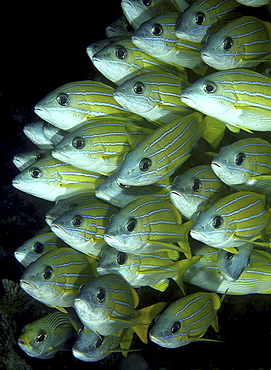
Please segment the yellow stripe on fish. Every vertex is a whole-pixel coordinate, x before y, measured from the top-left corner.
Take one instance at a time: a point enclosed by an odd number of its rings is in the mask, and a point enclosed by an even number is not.
[[[131,202],[114,215],[105,231],[104,236],[105,241],[111,246],[121,251],[128,253],[146,253],[163,249],[170,249],[180,251],[190,254],[190,248],[188,243],[187,234],[193,222],[188,222],[182,225],[182,219],[180,214],[174,206],[169,202],[150,196],[146,196]],[[180,247],[166,243],[173,243],[180,242]]]
[[[217,312],[221,304],[220,298],[214,293],[198,292],[179,299],[172,304],[159,316],[150,332],[150,339],[155,343],[163,347],[170,348],[176,348],[197,341],[205,341],[202,337],[211,324],[217,332],[218,330]]]
[[[55,201],[69,196],[81,193],[92,192],[95,190],[96,186],[102,183],[106,177],[96,173],[83,170],[62,162],[50,156],[46,157],[41,159],[34,164],[30,166],[20,173],[14,178],[12,183],[14,187],[29,194],[51,201]]]
[[[196,221],[192,227],[190,233],[192,237],[208,245],[218,248],[226,249],[241,246],[247,242],[251,242],[260,237],[264,230],[269,226],[270,222],[271,212],[266,210],[266,198],[264,195],[246,191],[240,191],[224,197],[219,200],[213,205],[200,213]]]
[[[217,72],[204,77],[198,80],[188,87],[182,92],[181,99],[187,105],[198,110],[203,113],[216,118],[224,122],[231,131],[237,132],[241,129],[248,131],[271,131],[271,107],[270,103],[271,91],[271,78],[252,71],[244,69],[229,69],[229,70]]]
[[[74,298],[78,293],[81,286],[92,279],[97,275],[96,268],[97,264],[97,260],[75,250],[69,247],[61,247],[45,254],[36,261],[30,264],[26,269],[20,279],[20,286],[31,296],[44,304],[55,307],[65,312],[67,311],[62,307],[69,307],[73,306]]]
[[[153,130],[141,127],[131,122],[125,122],[120,120],[105,117],[103,119],[87,121],[82,127],[66,135],[60,143],[52,150],[52,155],[59,160],[64,161],[76,167],[102,174],[108,175],[116,170],[123,162],[124,156],[146,137]]]
[[[233,68],[244,68],[256,66],[267,59],[271,59],[271,24],[268,22],[264,22],[252,16],[245,16],[231,20],[217,31],[209,36],[207,41],[201,51],[201,56],[204,62],[216,69],[223,70]]]
[[[108,115],[132,119],[136,122],[143,122],[135,115],[127,114],[127,111],[114,100],[113,95],[114,88],[97,81],[86,80],[84,81],[78,81],[69,83],[59,87],[47,95],[39,102],[35,106],[35,113],[42,118],[53,125],[65,130],[70,130],[82,123],[84,121],[95,117]]]

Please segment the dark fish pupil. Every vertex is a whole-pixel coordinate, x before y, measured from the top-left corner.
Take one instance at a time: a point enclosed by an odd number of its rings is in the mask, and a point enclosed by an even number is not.
[[[228,51],[232,46],[233,44],[233,40],[229,37],[224,40],[223,45],[224,50]]]
[[[142,0],[143,5],[148,6],[150,6],[151,2],[151,0]]]
[[[60,93],[57,97],[56,99],[59,105],[64,106],[66,106],[68,103],[68,95],[64,93]]]
[[[34,251],[39,254],[43,252],[44,250],[44,245],[42,243],[38,242],[34,244]]]
[[[117,261],[119,265],[122,265],[126,262],[127,258],[127,254],[123,252],[119,252],[117,256]]]
[[[42,173],[40,169],[38,168],[33,168],[30,170],[30,174],[32,178],[38,178],[40,177]]]
[[[44,335],[46,334],[39,334],[36,339],[36,343],[42,343],[44,340],[46,336]]]
[[[82,224],[83,220],[83,218],[79,215],[75,215],[72,220],[72,222],[73,226],[78,227]]]
[[[135,228],[137,223],[137,220],[134,218],[130,218],[128,221],[127,226],[127,230],[128,232],[132,232]]]
[[[181,326],[180,322],[174,322],[174,323],[171,328],[171,332],[174,333],[175,333],[179,330]]]
[[[96,297],[98,302],[101,303],[105,300],[106,293],[104,289],[103,288],[99,289],[99,290]]]
[[[192,187],[193,192],[198,192],[200,190],[201,186],[201,181],[199,179],[195,179]]]
[[[204,14],[200,12],[201,13],[197,13],[195,17],[195,21],[197,25],[201,25],[203,24],[205,20],[205,16]]]
[[[235,159],[235,162],[237,166],[239,166],[243,164],[245,158],[245,154],[242,153],[238,153]]]
[[[227,260],[231,260],[233,258],[234,254],[230,252],[227,252],[226,254],[226,258]]]
[[[212,224],[214,228],[214,229],[218,229],[222,224],[223,220],[221,216],[215,216],[213,220]]]
[[[116,47],[115,52],[115,54],[117,58],[122,60],[126,58],[127,54],[127,52],[125,48],[121,46],[117,46],[119,47]]]
[[[140,161],[139,166],[140,171],[144,172],[148,171],[152,164],[152,161],[148,158],[144,158]]]
[[[37,161],[43,158],[45,158],[46,155],[43,153],[39,153],[37,154],[36,154],[34,159],[36,160],[34,161]]]
[[[209,81],[205,83],[204,82],[203,89],[204,91],[209,94],[210,93],[214,93],[216,90],[216,86],[213,82]]]
[[[137,94],[143,94],[143,93],[145,89],[145,87],[143,83],[139,82],[135,84],[133,88],[134,88],[134,92]]]
[[[43,276],[45,280],[47,280],[51,278],[53,273],[53,270],[51,266],[45,266],[44,271],[44,272]]]
[[[159,36],[163,33],[163,29],[161,25],[159,24],[154,24],[152,27],[151,31],[154,36]]]
[[[85,140],[83,138],[79,137],[75,137],[72,142],[72,146],[76,149],[83,149],[85,146]]]

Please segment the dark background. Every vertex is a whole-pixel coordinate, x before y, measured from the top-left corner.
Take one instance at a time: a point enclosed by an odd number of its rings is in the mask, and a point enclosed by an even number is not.
[[[23,126],[34,118],[33,106],[48,93],[57,87],[68,82],[86,79],[92,67],[85,50],[89,44],[105,37],[105,27],[122,14],[119,0],[92,1],[82,4],[77,2],[54,4],[24,5],[6,4],[6,8],[2,13],[1,39],[0,124],[1,185],[0,214],[0,266],[1,278],[12,280],[18,283],[23,269],[13,256],[14,250],[45,226],[44,217],[47,210],[51,208],[52,204],[23,193],[12,187],[11,180],[18,172],[12,162],[12,158],[16,153],[30,150],[34,147],[23,134]],[[269,295],[244,296],[226,297],[219,312],[220,334],[215,334],[211,328],[207,337],[223,341],[222,343],[208,342],[195,343],[175,350],[161,348],[152,343],[146,346],[136,342],[134,347],[143,349],[139,352],[132,352],[127,361],[120,354],[115,354],[108,359],[94,364],[79,362],[70,353],[62,352],[50,360],[39,360],[30,358],[15,344],[13,349],[34,369],[99,369],[204,369],[271,369],[270,349],[271,335],[271,300]],[[24,314],[22,318],[17,311],[13,318],[16,323],[16,335],[19,335],[22,328],[30,319]],[[177,287],[173,285],[167,295],[171,300]],[[188,287],[188,292],[193,291],[194,287]],[[2,286],[0,292],[5,293]]]

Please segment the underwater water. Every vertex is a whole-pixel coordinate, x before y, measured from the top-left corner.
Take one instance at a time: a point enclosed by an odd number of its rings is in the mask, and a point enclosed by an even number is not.
[[[17,346],[17,339],[24,325],[36,319],[38,314],[44,314],[44,307],[18,288],[19,279],[24,269],[14,257],[13,253],[24,241],[34,236],[35,232],[45,227],[44,215],[52,207],[51,203],[16,190],[11,184],[12,179],[18,172],[12,162],[13,156],[17,153],[31,150],[35,147],[23,134],[23,126],[34,118],[33,107],[38,101],[55,88],[68,82],[92,78],[94,72],[85,50],[90,43],[104,38],[106,26],[122,14],[119,0],[95,2],[95,8],[90,2],[82,8],[60,10],[44,7],[42,13],[23,7],[9,10],[13,13],[12,22],[12,33],[5,31],[3,50],[3,66],[1,70],[1,93],[0,97],[1,119],[0,151],[1,155],[0,256],[0,275],[2,283],[0,287],[0,369],[78,369],[180,369],[184,370],[189,369],[271,369],[271,295],[226,296],[218,313],[218,318],[220,329],[217,334],[211,327],[205,337],[219,342],[199,342],[175,349],[162,348],[151,342],[144,346],[137,338],[132,347],[140,351],[130,352],[126,359],[120,353],[115,353],[98,363],[85,363],[74,358],[70,352],[58,352],[52,359],[44,360],[35,359],[28,356]],[[176,284],[173,281],[166,293],[161,295],[148,288],[143,291],[146,302],[155,294],[157,299],[173,301],[181,296]],[[185,283],[187,295],[201,289]]]

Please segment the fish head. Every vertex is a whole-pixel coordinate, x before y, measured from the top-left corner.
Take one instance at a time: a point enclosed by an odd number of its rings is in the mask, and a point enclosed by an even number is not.
[[[249,177],[253,176],[254,172],[249,163],[256,159],[252,156],[250,157],[244,153],[246,149],[242,147],[243,139],[230,145],[226,146],[221,149],[219,153],[212,161],[211,166],[216,175],[225,183],[228,185],[239,185],[244,183],[248,181]]]
[[[191,237],[204,243],[210,246],[220,248],[226,248],[234,242],[233,238],[234,230],[228,230],[228,218],[223,216],[223,212],[216,211],[216,205],[214,205],[205,210],[201,211],[191,229],[190,233]]]
[[[176,38],[173,33],[177,17],[176,13],[170,13],[157,16],[144,23],[136,30],[132,36],[132,42],[139,48],[145,52],[155,57],[159,57],[167,55],[171,50],[176,42]]]
[[[130,269],[131,257],[133,255],[123,252],[119,251],[114,248],[109,248],[102,252],[101,258],[99,262],[97,267],[97,271],[100,275],[104,275],[110,273],[114,273],[119,274],[125,277],[124,273],[129,273]]]
[[[131,202],[114,215],[110,220],[110,221],[104,232],[104,239],[106,243],[115,248],[126,253],[134,253],[134,249],[138,251],[146,244],[150,234],[149,226],[143,229],[143,224],[144,222],[143,217],[137,217],[129,211],[134,202]]]
[[[69,129],[81,123],[82,121],[82,115],[77,113],[77,111],[80,107],[80,101],[81,97],[73,90],[77,83],[70,83],[57,88],[51,92],[35,105],[34,110],[37,115],[41,118],[57,127],[65,129]]]
[[[111,42],[102,49],[95,54],[92,59],[94,66],[106,77],[110,80],[118,84],[122,84],[126,80],[130,78],[139,73],[140,69],[134,62],[135,57],[138,58],[140,52],[132,43],[130,38],[124,38],[126,39]]]
[[[116,101],[126,109],[138,114],[141,115],[148,113],[149,114],[157,105],[158,92],[156,90],[154,85],[148,82],[148,75],[140,74],[140,76],[136,76],[126,81],[115,89],[113,95]]]
[[[217,77],[215,73],[208,76],[203,77],[184,89],[181,95],[182,102],[193,108],[198,110],[203,113],[217,118],[224,117],[228,114],[230,114],[230,111],[236,102],[236,97],[234,92],[230,91],[225,93],[227,86],[224,86],[221,82],[221,76]],[[228,99],[226,103],[224,99],[220,99],[220,96],[227,97]]]
[[[110,42],[111,42],[109,38],[106,38],[90,44],[86,49],[86,51],[91,61],[93,57],[97,52],[98,52],[104,48]]]
[[[50,159],[49,157],[44,157],[46,158],[40,160],[26,168],[20,173],[13,178],[12,183],[14,187],[22,191],[35,196],[48,200],[55,200],[54,191],[57,189],[59,176],[57,168],[52,169],[49,163]]]
[[[38,358],[49,358],[53,356],[53,351],[49,351],[50,344],[52,340],[52,331],[48,330],[47,324],[43,322],[43,325],[39,324],[38,321],[33,322],[33,323],[25,325],[23,329],[21,334],[18,339],[18,344],[21,348],[23,350],[30,356]]]

